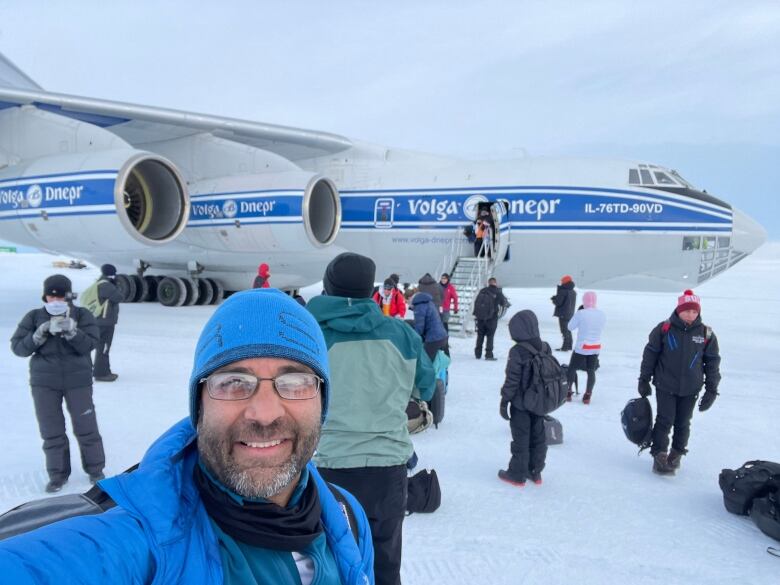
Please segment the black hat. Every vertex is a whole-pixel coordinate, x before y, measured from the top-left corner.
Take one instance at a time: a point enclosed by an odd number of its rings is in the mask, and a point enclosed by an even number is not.
[[[103,276],[114,276],[117,274],[117,270],[115,266],[111,264],[103,264],[100,269]]]
[[[383,288],[395,288],[396,284],[391,278],[389,278],[385,280],[383,284]]]
[[[72,285],[70,279],[63,275],[57,274],[49,277],[44,281],[42,300],[46,303],[46,296],[61,297],[67,297],[72,291]]]
[[[389,279],[393,281],[395,286],[397,286],[398,285],[400,281],[400,277],[398,274],[394,273],[392,273],[391,275],[390,273]]]
[[[440,279],[443,278],[448,278],[446,279],[450,280],[450,275],[447,273],[442,273],[440,277]]]
[[[323,279],[323,287],[328,295],[355,298],[367,298],[371,296],[373,290],[376,267],[374,261],[368,257],[353,253],[346,252],[339,255],[328,264]]]

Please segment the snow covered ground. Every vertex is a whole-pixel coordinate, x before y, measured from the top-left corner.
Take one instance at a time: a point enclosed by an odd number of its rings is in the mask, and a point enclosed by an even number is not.
[[[443,493],[442,506],[435,514],[410,516],[405,523],[403,580],[406,585],[439,583],[458,584],[726,584],[776,585],[780,580],[780,560],[765,553],[767,545],[779,546],[759,532],[750,519],[730,515],[723,506],[717,478],[722,467],[737,467],[749,459],[780,460],[780,393],[775,385],[780,379],[780,244],[773,242],[713,281],[695,289],[702,296],[703,316],[719,337],[722,359],[721,395],[710,412],[695,412],[689,454],[676,478],[652,475],[649,455],[636,456],[636,448],[624,439],[618,418],[625,402],[634,396],[642,349],[651,328],[670,314],[677,300],[670,294],[600,291],[600,306],[609,317],[593,404],[567,403],[555,414],[564,424],[565,443],[549,450],[543,485],[518,489],[498,481],[495,473],[509,461],[509,427],[497,414],[506,354],[512,344],[503,320],[496,337],[498,362],[474,361],[472,339],[451,339],[453,362],[444,424],[414,437],[421,465],[437,469]],[[121,375],[116,383],[95,385],[95,399],[108,460],[107,473],[117,473],[139,460],[150,442],[187,412],[186,385],[197,335],[214,307],[165,308],[157,304],[123,304],[112,353],[113,369]],[[42,496],[46,477],[27,379],[27,362],[6,349],[0,362],[3,404],[0,414],[0,510]],[[51,255],[9,254],[0,257],[0,338],[8,340],[25,312],[39,304],[42,279],[54,272]],[[549,289],[506,289],[514,311],[528,307],[539,315],[543,338],[557,347],[560,339],[549,298],[554,286]],[[77,446],[71,441],[74,474],[66,488],[71,493],[90,487],[79,466]],[[80,291],[98,274],[93,270],[64,270]]]

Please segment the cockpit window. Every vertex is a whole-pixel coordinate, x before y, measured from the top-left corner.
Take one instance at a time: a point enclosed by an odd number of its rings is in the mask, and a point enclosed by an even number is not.
[[[654,184],[649,170],[643,169],[640,168],[639,170],[641,177],[641,182],[643,185],[647,184],[652,185]]]
[[[658,171],[654,171],[655,180],[657,184],[662,185],[676,185],[676,182],[672,179],[664,172]]]
[[[687,187],[691,189],[695,189],[695,188],[690,182],[685,179],[675,170],[671,170],[670,173],[676,180],[686,187]]]
[[[639,185],[640,183],[639,173],[637,169],[629,169],[629,184],[634,185]]]

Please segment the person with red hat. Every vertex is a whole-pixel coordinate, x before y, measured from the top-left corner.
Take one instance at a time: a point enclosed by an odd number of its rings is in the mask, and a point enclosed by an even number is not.
[[[261,263],[258,268],[258,273],[253,282],[253,288],[270,288],[269,277],[270,279],[270,271],[268,263]]]
[[[673,475],[680,466],[681,457],[687,453],[687,445],[690,433],[690,423],[700,390],[704,386],[705,391],[699,403],[699,410],[703,412],[710,408],[718,395],[718,387],[721,377],[719,368],[720,358],[718,340],[711,328],[702,323],[700,297],[687,289],[678,299],[677,306],[670,318],[658,324],[651,332],[643,354],[638,385],[638,393],[645,398],[652,393],[651,378],[656,388],[657,413],[652,435],[651,454],[653,458],[653,472],[665,475]],[[674,428],[671,450],[667,455],[670,431]]]

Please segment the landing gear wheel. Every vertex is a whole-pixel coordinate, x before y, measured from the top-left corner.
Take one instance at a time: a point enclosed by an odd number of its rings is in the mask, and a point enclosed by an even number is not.
[[[146,282],[148,289],[148,296],[143,300],[153,302],[157,300],[157,287],[159,280],[158,276],[147,275],[142,278]]]
[[[160,303],[165,306],[174,307],[180,306],[184,303],[186,295],[186,290],[184,282],[180,279],[176,277],[163,277],[157,285],[157,297]]]
[[[198,292],[195,304],[200,305],[209,305],[214,295],[214,290],[210,281],[204,278],[200,278],[196,280]]]
[[[136,274],[127,276],[135,283],[136,290],[135,294],[133,298],[133,302],[141,302],[146,300],[148,296],[148,286],[144,278]]]
[[[130,276],[123,274],[117,274],[115,280],[116,285],[123,296],[123,302],[133,302],[136,292],[136,283]]]
[[[194,305],[198,295],[198,290],[197,283],[192,279],[188,277],[184,277],[179,279],[184,283],[186,294],[183,306],[190,306]]]
[[[210,304],[215,305],[219,304],[224,298],[224,289],[220,282],[211,278],[207,278],[204,280],[208,280],[212,286],[213,291],[213,295],[211,299]]]

